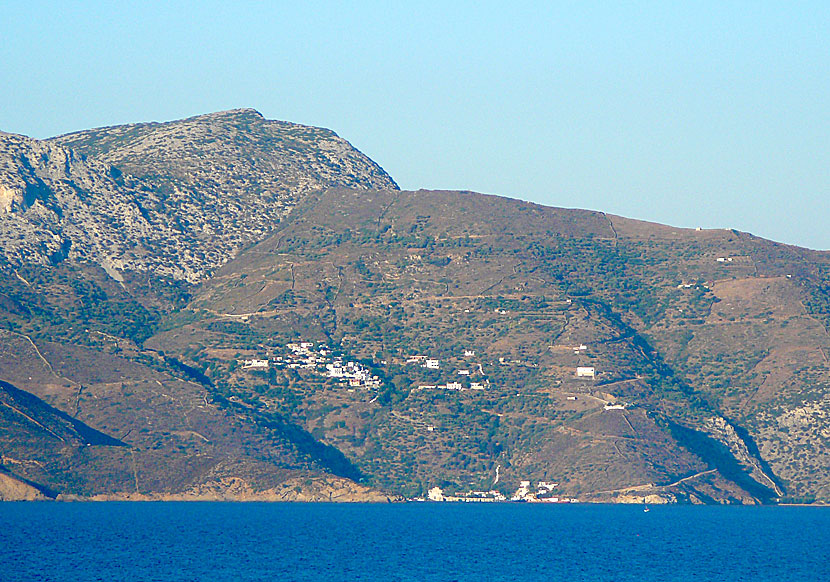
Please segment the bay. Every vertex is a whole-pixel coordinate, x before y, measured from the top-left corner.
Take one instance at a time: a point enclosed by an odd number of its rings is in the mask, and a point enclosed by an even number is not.
[[[641,506],[607,505],[475,504],[285,504],[247,503],[44,503],[0,503],[0,580],[11,582],[39,580],[55,581],[96,580],[108,581],[299,580],[497,581],[520,580],[648,581],[678,580],[711,581],[749,581],[830,580],[830,508],[654,506],[646,513]]]

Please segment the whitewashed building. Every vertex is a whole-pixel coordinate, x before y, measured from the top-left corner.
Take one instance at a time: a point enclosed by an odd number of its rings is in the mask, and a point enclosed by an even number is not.
[[[249,360],[243,360],[243,368],[248,369],[268,369],[269,365],[269,361],[260,359],[253,359]]]

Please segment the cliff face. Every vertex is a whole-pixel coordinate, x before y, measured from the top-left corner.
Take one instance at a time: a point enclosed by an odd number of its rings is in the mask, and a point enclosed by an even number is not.
[[[87,159],[59,145],[10,134],[0,134],[0,256],[11,265],[37,264],[47,266],[69,259],[94,262],[114,274],[119,270],[151,270],[179,278],[192,279],[204,270],[204,262],[185,255],[177,262],[170,260],[183,246],[182,233],[171,225],[158,198],[146,184],[120,175],[118,171],[101,163]]]
[[[41,491],[19,479],[0,472],[0,501],[35,501],[48,499]]]

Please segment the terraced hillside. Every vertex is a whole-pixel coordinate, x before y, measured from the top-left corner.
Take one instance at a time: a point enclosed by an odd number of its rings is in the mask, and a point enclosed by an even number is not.
[[[498,467],[501,483],[511,488],[524,478],[559,482],[563,492],[584,497],[655,495],[668,499],[741,500],[784,497],[827,498],[827,363],[822,356],[830,346],[822,318],[827,254],[778,245],[733,231],[687,231],[590,212],[547,208],[512,200],[460,192],[368,192],[333,190],[307,198],[273,236],[239,256],[199,289],[189,306],[171,319],[148,344],[178,353],[213,376],[219,391],[254,408],[276,409],[295,419],[321,440],[337,447],[379,485],[414,495],[437,483],[458,491],[492,487]],[[382,381],[379,387],[350,388],[321,372],[271,366],[268,372],[239,369],[241,359],[281,357],[290,342],[318,342],[369,369]],[[438,360],[438,369],[424,369],[418,356]],[[594,368],[595,378],[577,378],[577,368]]]

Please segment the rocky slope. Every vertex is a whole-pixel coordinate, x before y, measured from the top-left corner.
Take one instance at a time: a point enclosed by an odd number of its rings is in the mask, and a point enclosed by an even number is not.
[[[0,140],[0,260],[15,267],[27,264],[52,265],[67,259],[93,262],[100,265],[115,277],[120,278],[118,271],[150,270],[178,278],[196,280],[208,265],[187,248],[181,230],[172,226],[159,199],[145,183],[121,175],[116,169],[86,158],[58,145],[21,136],[2,133]]]
[[[193,282],[199,281],[245,246],[265,236],[307,192],[336,185],[364,188],[396,188],[395,183],[382,169],[331,131],[264,119],[254,110],[235,110],[161,124],[143,124],[97,129],[43,141],[0,132],[0,259],[13,266],[29,263],[48,265],[67,259],[94,262],[120,281],[122,272],[151,272]]]
[[[200,276],[223,263],[240,248],[258,240],[271,231],[299,200],[309,192],[334,186],[358,188],[397,188],[395,182],[376,164],[330,130],[265,119],[254,109],[239,109],[194,117],[166,123],[147,123],[103,128],[64,135],[50,141],[72,149],[80,156],[97,160],[143,180],[159,198],[167,216],[184,237],[188,254],[204,254]]]

